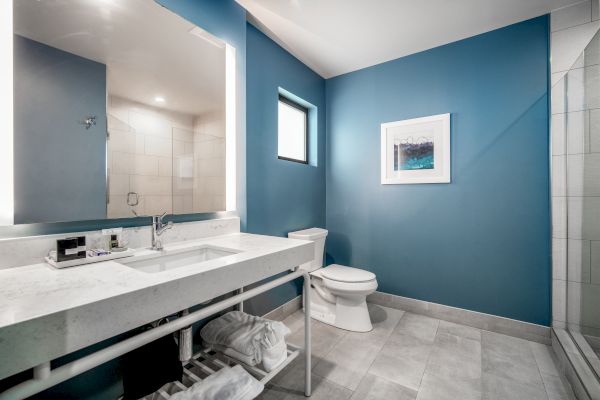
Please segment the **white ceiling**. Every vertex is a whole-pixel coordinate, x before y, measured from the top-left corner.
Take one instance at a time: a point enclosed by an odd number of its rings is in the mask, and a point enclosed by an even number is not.
[[[196,26],[150,0],[18,0],[15,4],[14,33],[48,45],[107,65],[108,93],[143,103],[192,115],[223,108],[225,103],[225,49],[188,32]],[[153,100],[157,95],[165,98],[165,104],[159,104]]]
[[[328,78],[449,43],[548,13],[552,10],[576,3],[581,0],[353,0],[235,0],[250,13],[249,20],[283,47],[323,77]]]

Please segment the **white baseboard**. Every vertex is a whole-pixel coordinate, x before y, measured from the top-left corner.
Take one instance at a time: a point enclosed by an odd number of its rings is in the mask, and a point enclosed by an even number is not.
[[[386,307],[398,309],[424,315],[443,320],[516,337],[551,345],[551,328],[549,327],[493,315],[468,310],[420,300],[399,296],[381,292],[376,292],[366,298],[368,302]]]
[[[549,327],[478,312],[429,302],[380,292],[376,292],[366,298],[368,302],[382,306],[406,311],[477,328],[550,345],[551,341],[551,328]],[[302,296],[300,295],[264,315],[265,319],[282,320],[302,308]]]

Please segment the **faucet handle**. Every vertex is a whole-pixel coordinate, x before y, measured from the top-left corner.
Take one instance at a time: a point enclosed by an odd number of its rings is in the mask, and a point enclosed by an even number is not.
[[[162,223],[163,219],[167,214],[167,212],[165,212],[161,215],[154,215],[152,216],[153,222],[158,222]]]

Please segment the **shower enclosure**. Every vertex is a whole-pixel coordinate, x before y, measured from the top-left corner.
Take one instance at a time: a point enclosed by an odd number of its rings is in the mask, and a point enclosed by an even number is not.
[[[562,239],[555,239],[555,257],[564,257],[566,264],[566,274],[563,278],[566,282],[566,329],[580,353],[598,377],[600,373],[600,169],[600,31],[593,38],[574,64],[553,87],[553,110],[560,109],[563,113],[553,115],[553,131],[559,130],[564,135],[553,135],[553,187],[554,207],[559,207],[567,217]]]

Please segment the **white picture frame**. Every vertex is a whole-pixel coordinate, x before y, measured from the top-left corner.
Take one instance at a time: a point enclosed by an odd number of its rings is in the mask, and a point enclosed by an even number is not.
[[[413,184],[436,183],[451,183],[450,113],[442,114],[381,124],[381,184]]]

